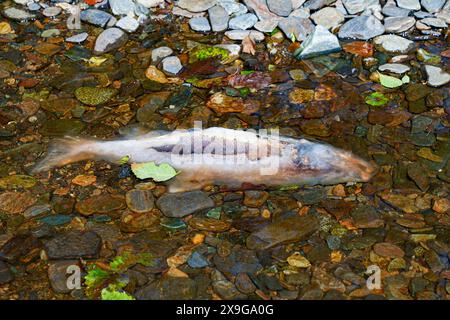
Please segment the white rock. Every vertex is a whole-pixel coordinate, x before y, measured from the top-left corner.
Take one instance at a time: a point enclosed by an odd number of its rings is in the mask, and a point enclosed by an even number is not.
[[[118,27],[119,27],[124,30],[131,33],[132,32],[136,31],[139,27],[139,23],[137,20],[130,16],[126,16],[122,18],[116,23],[117,28]]]
[[[155,7],[159,5],[164,3],[166,1],[164,0],[136,0],[137,3],[142,5],[147,8]]]
[[[181,16],[189,18],[197,17],[201,17],[205,15],[205,12],[194,13],[176,6],[174,6],[172,12],[173,14],[177,16]]]
[[[333,27],[335,27],[342,23],[345,19],[343,14],[341,12],[334,8],[329,7],[325,7],[311,15],[311,19],[315,22],[316,25],[321,25],[326,28],[329,29]]]
[[[179,7],[192,12],[201,12],[205,11],[214,6],[217,2],[216,0],[179,0],[177,4]]]
[[[109,4],[114,15],[126,15],[135,11],[135,5],[133,1],[131,0],[109,0]]]
[[[254,26],[255,29],[262,32],[266,32],[270,33],[271,32],[277,27],[279,20],[277,19],[265,19],[257,22]]]
[[[395,73],[400,74],[402,74],[410,70],[410,67],[406,65],[394,63],[390,63],[386,64],[380,65],[378,69],[381,71],[386,71]]]
[[[88,33],[84,32],[67,38],[64,40],[67,42],[76,43],[80,43],[86,40],[88,36]]]
[[[241,30],[245,30],[250,28],[254,26],[258,20],[258,19],[255,14],[249,13],[247,13],[233,18],[229,20],[229,27],[230,29]]]
[[[211,31],[211,27],[207,18],[205,17],[194,17],[189,20],[189,24],[192,30],[197,31],[204,32]]]
[[[128,38],[126,33],[122,30],[114,27],[115,28],[110,28],[105,30],[97,37],[94,48],[94,54],[102,54],[116,49],[122,46],[127,42]]]
[[[171,56],[164,58],[162,61],[162,67],[164,71],[170,74],[175,75],[179,73],[183,67],[179,58],[175,56]]]
[[[253,40],[258,41],[263,41],[265,37],[264,38],[264,34],[258,31],[252,30],[230,30],[225,32],[225,36],[232,40],[242,40],[248,36],[250,36]]]
[[[157,62],[162,59],[169,56],[173,53],[173,50],[170,48],[166,46],[164,46],[152,50],[151,55],[152,61],[153,63]]]
[[[398,7],[411,10],[420,10],[421,8],[421,6],[419,0],[397,0],[397,3]]]
[[[429,65],[425,65],[425,70],[427,74],[428,78],[428,85],[435,87],[438,87],[444,85],[450,81],[450,74],[438,67]]]
[[[389,34],[391,35],[383,35],[379,36],[374,39],[374,44],[381,47],[385,51],[389,53],[407,53],[415,47],[414,42],[399,36]]]

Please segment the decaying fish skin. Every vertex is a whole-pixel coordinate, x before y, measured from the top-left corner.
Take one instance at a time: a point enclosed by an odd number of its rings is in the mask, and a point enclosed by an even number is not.
[[[168,163],[181,172],[169,182],[169,192],[178,192],[197,189],[210,184],[225,185],[230,188],[238,188],[244,184],[272,186],[287,185],[327,185],[345,182],[368,181],[376,170],[371,164],[348,152],[326,144],[313,142],[303,139],[297,139],[253,132],[213,127],[202,130],[176,130],[172,132],[155,131],[129,139],[108,141],[71,138],[56,140],[51,145],[47,156],[36,165],[34,173],[88,159],[99,159],[116,162],[126,156],[130,156],[130,162],[138,163],[153,161],[157,164]]]

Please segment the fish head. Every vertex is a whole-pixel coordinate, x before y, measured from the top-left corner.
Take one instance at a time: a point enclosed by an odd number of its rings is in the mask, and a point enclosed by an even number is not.
[[[295,149],[293,161],[297,168],[302,174],[306,173],[310,175],[312,180],[319,184],[332,184],[346,182],[368,182],[374,174],[376,170],[375,166],[350,152],[325,144],[312,142],[302,139]]]

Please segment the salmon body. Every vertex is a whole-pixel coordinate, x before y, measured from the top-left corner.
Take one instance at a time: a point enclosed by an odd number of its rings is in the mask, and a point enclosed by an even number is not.
[[[214,127],[205,129],[176,130],[172,132],[156,131],[128,139],[113,140],[109,141],[69,138],[61,139],[53,142],[46,157],[37,164],[34,171],[38,172],[75,162],[90,159],[99,159],[116,162],[127,156],[133,164],[153,161],[157,164],[168,163],[181,173],[169,181],[169,192],[178,192],[202,188],[207,185],[225,185],[229,188],[239,188],[244,184],[271,186],[290,185],[327,185],[345,182],[368,181],[374,172],[374,166],[349,152],[326,144],[280,136],[276,131],[243,131]]]

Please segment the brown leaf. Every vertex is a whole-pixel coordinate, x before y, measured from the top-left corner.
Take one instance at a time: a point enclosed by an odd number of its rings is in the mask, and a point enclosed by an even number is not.
[[[255,42],[251,36],[249,35],[242,40],[242,42],[243,50],[242,48],[243,53],[249,53],[247,54],[255,55],[256,52],[255,47]]]

